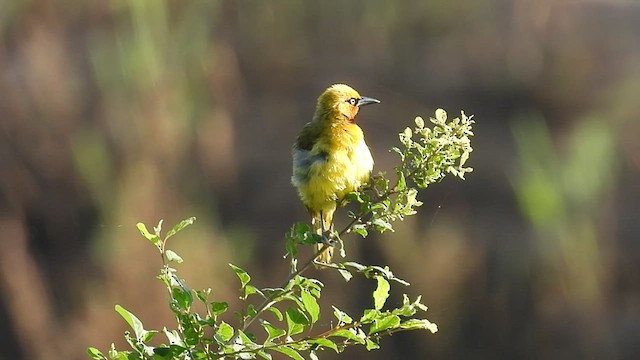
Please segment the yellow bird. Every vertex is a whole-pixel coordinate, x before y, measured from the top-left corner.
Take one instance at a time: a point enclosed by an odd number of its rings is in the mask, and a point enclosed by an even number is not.
[[[360,107],[381,102],[379,100],[362,96],[354,89],[344,84],[334,84],[319,96],[312,121],[306,124],[299,134],[293,147],[293,170],[292,183],[297,189],[301,199],[311,216],[313,230],[327,241],[324,231],[333,229],[333,216],[339,202],[350,192],[354,191],[367,182],[373,168],[374,162],[369,149],[365,142],[362,130],[356,123],[355,119]],[[333,247],[329,247],[315,260],[326,263],[330,262],[333,251]],[[318,248],[322,249],[322,244],[318,244]]]

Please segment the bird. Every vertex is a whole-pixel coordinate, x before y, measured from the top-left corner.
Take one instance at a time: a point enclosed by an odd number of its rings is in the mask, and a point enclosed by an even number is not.
[[[361,95],[350,86],[343,84],[335,84],[328,87],[318,98],[312,120],[303,127],[296,139],[292,149],[293,167],[292,183],[297,190],[299,197],[311,216],[311,227],[314,232],[322,236],[323,242],[317,244],[318,250],[326,249],[315,258],[316,263],[330,263],[333,253],[333,247],[323,245],[330,244],[325,234],[333,232],[333,217],[338,205],[348,193],[355,191],[368,182],[374,163],[370,150],[365,141],[363,131],[356,123],[355,119],[361,107],[372,104],[379,104],[379,100]]]

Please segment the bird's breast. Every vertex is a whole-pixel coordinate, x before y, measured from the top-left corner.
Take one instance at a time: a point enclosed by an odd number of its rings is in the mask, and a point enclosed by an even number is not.
[[[356,190],[363,184],[367,182],[373,167],[373,159],[360,128],[355,125],[345,128],[340,128],[317,141],[311,150],[294,149],[294,175],[292,179],[293,184],[297,187],[305,205],[311,209],[319,209],[331,206],[335,206],[335,202],[340,200],[348,193]]]

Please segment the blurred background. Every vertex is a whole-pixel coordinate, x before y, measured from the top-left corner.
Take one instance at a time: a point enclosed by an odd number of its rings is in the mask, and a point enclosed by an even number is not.
[[[359,117],[379,171],[390,171],[398,159],[387,150],[397,144],[397,135],[418,115],[426,117],[442,106],[453,116],[463,110],[477,119],[470,166],[476,169],[464,182],[450,177],[419,195],[425,204],[418,215],[396,226],[396,233],[346,241],[351,260],[389,265],[398,276],[412,282],[411,288],[394,287],[395,294],[423,295],[429,319],[439,325],[439,333],[418,332],[397,334],[382,341],[382,350],[349,349],[342,358],[395,359],[634,359],[640,357],[640,140],[640,3],[632,0],[589,1],[521,0],[335,1],[303,2],[119,0],[95,1],[3,0],[0,9],[0,359],[85,359],[86,346],[124,348],[125,322],[113,311],[116,303],[137,314],[149,329],[174,325],[163,285],[154,278],[162,264],[155,250],[135,229],[137,221],[152,226],[164,218],[166,228],[191,215],[199,220],[173,240],[173,247],[185,260],[178,272],[194,288],[213,287],[216,300],[235,301],[238,282],[226,263],[233,262],[251,273],[257,286],[277,286],[287,274],[283,236],[292,224],[308,218],[290,182],[292,144],[299,129],[311,118],[317,96],[331,83],[344,82],[383,103],[363,110]],[[346,285],[336,273],[312,271],[326,284],[323,301],[353,312],[371,304],[372,281],[356,281]],[[331,321],[328,312],[319,321],[326,326]],[[321,357],[333,360],[337,355],[327,351]],[[344,223],[345,209],[336,216]]]

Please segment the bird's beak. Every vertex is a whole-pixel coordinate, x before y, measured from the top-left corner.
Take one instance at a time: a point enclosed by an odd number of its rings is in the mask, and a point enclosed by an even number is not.
[[[380,103],[380,101],[376,99],[368,97],[362,96],[358,101],[356,105],[358,107],[360,107],[371,104],[375,104]]]

